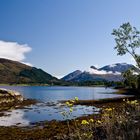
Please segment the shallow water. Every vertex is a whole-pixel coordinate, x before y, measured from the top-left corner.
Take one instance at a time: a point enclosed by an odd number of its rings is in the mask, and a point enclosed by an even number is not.
[[[0,126],[9,126],[13,125],[24,126],[32,124],[36,122],[48,120],[48,121],[53,120],[59,120],[70,119],[85,115],[96,113],[98,113],[99,109],[94,107],[88,106],[83,106],[77,105],[79,106],[74,106],[74,110],[71,115],[70,114],[68,118],[64,118],[61,112],[70,110],[70,109],[59,103],[59,101],[64,100],[74,99],[74,97],[78,97],[81,100],[101,99],[108,98],[113,98],[122,96],[124,95],[119,95],[114,93],[118,91],[117,90],[109,88],[99,87],[59,87],[55,86],[55,87],[35,86],[24,86],[26,87],[20,86],[1,86],[0,88],[5,88],[15,90],[20,92],[25,98],[36,99],[42,102],[35,105],[33,105],[29,106],[23,109],[17,109],[9,111],[4,111],[4,116],[0,117]]]

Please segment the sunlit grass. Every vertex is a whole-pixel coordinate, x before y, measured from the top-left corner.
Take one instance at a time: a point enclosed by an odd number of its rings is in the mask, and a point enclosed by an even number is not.
[[[101,109],[101,113],[99,118],[94,117],[94,115],[91,116],[93,117],[88,117],[84,119],[80,120],[75,119],[71,121],[74,122],[70,124],[71,120],[68,124],[69,130],[69,132],[67,136],[68,139],[91,140],[98,139],[100,140],[105,139],[109,140],[118,139],[122,140],[127,139],[134,139],[140,136],[140,128],[138,124],[139,120],[136,119],[140,118],[140,105],[138,100],[133,100],[123,99],[121,106],[113,107],[107,107]],[[66,104],[69,108],[69,112],[64,112],[68,115],[71,115],[73,111],[73,105],[78,101],[78,97],[73,100],[67,101]]]

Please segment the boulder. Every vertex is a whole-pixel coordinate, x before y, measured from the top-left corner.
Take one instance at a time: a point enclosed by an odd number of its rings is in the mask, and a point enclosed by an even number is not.
[[[24,99],[22,95],[18,92],[17,91],[9,90],[1,88],[0,89],[0,104],[4,104],[5,102],[5,104],[15,102],[22,102]]]

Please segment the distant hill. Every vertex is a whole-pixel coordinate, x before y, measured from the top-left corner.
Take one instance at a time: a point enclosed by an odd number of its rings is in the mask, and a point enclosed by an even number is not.
[[[93,81],[120,81],[124,78],[121,75],[122,72],[124,72],[129,69],[135,66],[132,66],[134,65],[123,63],[115,63],[117,64],[107,65],[103,67],[98,69],[94,66],[91,66],[89,70],[83,72],[79,70],[73,72],[63,77],[62,79],[66,81],[74,82],[78,82]]]
[[[19,62],[6,59],[0,58],[0,84],[35,84],[33,83],[38,84],[36,83],[43,84],[52,84],[61,81],[51,75],[40,69],[23,64]]]

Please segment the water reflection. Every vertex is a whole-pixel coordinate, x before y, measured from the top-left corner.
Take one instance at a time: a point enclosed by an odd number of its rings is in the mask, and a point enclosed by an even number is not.
[[[22,124],[26,125],[29,125],[30,121],[24,117],[25,114],[23,110],[13,110],[10,112],[4,112],[4,116],[0,117],[0,126],[4,126],[19,125],[24,125]]]
[[[69,110],[69,108],[65,107],[60,104],[52,107],[53,106],[46,106],[46,105],[42,103],[40,104],[39,104],[25,108],[26,109],[18,109],[10,111],[6,111],[2,113],[4,113],[4,116],[2,117],[0,117],[0,126],[8,126],[15,125],[22,126],[26,126],[30,124],[35,124],[33,123],[47,120],[49,121],[54,120],[61,120],[70,119],[85,115],[89,114],[96,113],[100,110],[98,109],[90,106],[88,107],[83,106],[77,105],[79,106],[74,106],[74,109],[72,113],[68,118],[64,118],[61,112],[66,111],[68,112]]]
[[[40,121],[49,120],[47,121],[54,120],[64,120],[63,116],[62,116],[61,112],[70,110],[69,109],[69,108],[62,106],[63,105],[59,103],[59,100],[67,100],[72,99],[76,96],[81,100],[101,99],[106,98],[112,98],[122,96],[124,95],[121,95],[115,94],[116,90],[110,88],[106,89],[103,87],[51,87],[31,86],[26,87],[14,86],[1,86],[1,87],[18,91],[26,98],[30,98],[35,99],[42,101],[43,102],[36,105],[29,106],[23,109],[18,109],[10,111],[11,112],[7,111],[3,112],[5,116],[0,117],[0,126],[8,126],[15,125],[24,126]],[[81,106],[79,105],[74,107],[74,109],[73,114],[67,119],[69,119],[85,115],[96,113],[100,110],[91,106]]]

